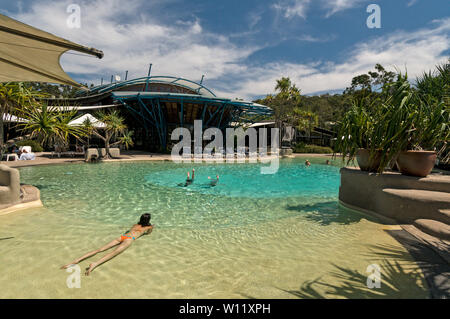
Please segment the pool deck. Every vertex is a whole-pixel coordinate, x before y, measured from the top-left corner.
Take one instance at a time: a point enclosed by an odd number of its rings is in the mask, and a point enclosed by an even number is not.
[[[36,152],[36,160],[18,161],[1,161],[0,164],[4,164],[10,167],[17,168],[31,166],[55,164],[80,163],[84,162],[84,157],[63,157],[59,158],[55,157],[53,159],[50,152]],[[153,153],[140,151],[124,151],[120,156],[121,157],[104,160],[101,160],[105,162],[115,162],[138,161],[171,161],[172,159],[170,154]],[[332,154],[330,154],[296,153],[288,157],[306,157],[317,158],[315,157],[331,158]],[[202,160],[206,162],[212,162],[215,160],[211,159],[212,160]],[[269,156],[264,159],[272,159],[275,157]]]

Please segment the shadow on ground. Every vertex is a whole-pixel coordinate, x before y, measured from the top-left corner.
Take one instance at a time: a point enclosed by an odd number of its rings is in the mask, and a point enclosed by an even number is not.
[[[370,257],[380,257],[385,259],[378,263],[381,269],[381,287],[371,289],[367,287],[367,282],[369,273],[362,273],[356,270],[332,264],[335,270],[330,273],[331,279],[328,281],[320,277],[313,280],[305,281],[298,290],[291,290],[279,289],[298,298],[311,299],[337,298],[356,299],[380,299],[403,298],[429,298],[429,293],[420,270],[418,266],[410,262],[411,258],[408,253],[394,246],[382,245],[372,247]],[[399,261],[404,261],[409,262],[407,266]]]
[[[320,224],[324,226],[334,223],[342,224],[346,225],[359,222],[360,220],[364,219],[375,222],[380,222],[372,217],[367,215],[367,216],[350,210],[343,207],[336,201],[329,201],[327,202],[321,202],[313,204],[286,205],[287,210],[300,212],[305,213],[304,217],[309,220]]]

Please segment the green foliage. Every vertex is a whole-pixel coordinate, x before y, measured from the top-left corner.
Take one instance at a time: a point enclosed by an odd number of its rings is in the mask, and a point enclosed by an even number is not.
[[[58,98],[71,98],[75,97],[75,94],[78,90],[78,88],[69,85],[57,84],[53,84],[38,82],[30,82],[25,85],[32,90],[38,92],[47,96]]]
[[[308,153],[327,154],[332,154],[333,150],[329,147],[320,146],[316,145],[307,145],[303,143],[297,143],[294,147],[293,149],[294,153]]]
[[[110,157],[109,150],[111,146],[122,144],[127,148],[134,144],[132,140],[133,131],[127,131],[127,127],[124,119],[117,110],[113,110],[108,112],[100,111],[95,114],[95,117],[107,126],[103,128],[97,128],[93,127],[89,121],[84,121],[83,126],[89,133],[94,135],[104,141],[107,154],[106,157]],[[111,140],[116,140],[114,143],[110,144]]]
[[[3,120],[3,115],[8,114],[17,115],[22,108],[28,107],[36,102],[35,98],[43,97],[44,95],[29,88],[28,86],[21,82],[11,82],[7,83],[0,83],[0,146],[3,146],[4,133]]]
[[[318,96],[302,96],[302,107],[312,112],[317,115],[318,119],[318,126],[326,128],[333,129],[334,124],[342,119],[344,115],[351,107],[352,103],[352,99],[350,95],[335,94],[335,95],[326,94]]]
[[[354,159],[359,148],[364,148],[372,150],[371,154],[374,155],[376,150],[378,150],[381,146],[374,141],[379,141],[380,136],[376,137],[376,125],[378,124],[381,109],[375,107],[378,103],[373,103],[368,97],[360,100],[354,100],[352,106],[339,123],[338,128],[338,136],[335,144],[335,148],[337,151],[348,155],[348,160],[347,164]],[[345,161],[345,156],[341,158]]]
[[[54,107],[51,107],[45,104],[34,103],[30,105],[22,108],[19,114],[22,118],[26,119],[27,123],[20,123],[21,131],[30,133],[31,137],[35,139],[44,146],[51,146],[55,144],[67,144],[69,136],[73,136],[78,139],[83,137],[87,134],[83,128],[69,125],[69,122],[73,120],[77,112],[76,110],[61,110]]]
[[[303,110],[299,108],[295,108],[293,111],[293,117],[292,115],[293,120],[293,124],[296,125],[297,129],[301,130],[302,131],[311,132],[315,126],[317,126],[319,121],[318,119],[318,115],[310,111]]]
[[[134,145],[134,143],[132,139],[132,135],[135,133],[132,131],[125,131],[121,137],[119,137],[117,143],[120,144],[124,145],[124,146],[127,150],[128,148]]]
[[[19,147],[22,146],[31,146],[33,152],[43,152],[44,150],[42,146],[38,141],[34,140],[23,140],[15,143],[15,145]]]
[[[450,58],[447,63],[437,65],[434,71],[425,72],[420,76],[416,79],[416,86],[420,95],[429,97],[438,101],[443,101],[449,105],[450,105]]]
[[[386,71],[384,67],[377,63],[375,66],[375,71],[370,71],[369,70],[367,74],[363,74],[356,76],[352,79],[351,86],[347,88],[343,93],[353,95],[353,98],[361,97],[362,98],[368,96],[378,88],[382,88],[386,85],[392,83],[395,79],[396,73],[390,71]]]
[[[372,157],[381,150],[381,161],[379,172],[383,171],[390,161],[396,158],[401,151],[408,150],[433,150],[450,139],[450,108],[442,101],[436,100],[432,95],[425,92],[420,92],[411,86],[406,75],[399,73],[395,82],[385,84],[383,89],[386,94],[377,96],[368,96],[360,100],[355,99],[352,107],[345,115],[339,126],[338,136],[335,147],[337,151],[349,156],[348,161],[353,160],[359,147],[369,149]]]

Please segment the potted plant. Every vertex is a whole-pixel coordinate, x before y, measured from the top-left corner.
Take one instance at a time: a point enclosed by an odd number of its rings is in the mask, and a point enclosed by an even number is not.
[[[383,104],[384,119],[380,123],[379,129],[385,132],[384,142],[382,144],[382,155],[381,166],[386,166],[389,161],[396,158],[397,165],[401,173],[408,175],[423,177],[427,176],[431,171],[434,166],[436,159],[436,155],[435,148],[442,142],[448,141],[450,137],[450,115],[448,106],[441,102],[420,95],[412,88],[407,80],[407,75],[403,76],[399,74],[398,79],[391,87],[391,95]]]
[[[376,130],[379,114],[379,108],[377,108],[378,100],[374,100],[371,102],[367,99],[363,99],[358,102],[354,101],[352,107],[345,115],[343,119],[339,124],[338,138],[335,144],[335,151],[342,153],[343,162],[348,155],[347,165],[356,157],[358,165],[362,171],[366,171],[375,172],[379,170],[381,159],[381,151],[379,147],[380,138],[376,136],[377,130]]]

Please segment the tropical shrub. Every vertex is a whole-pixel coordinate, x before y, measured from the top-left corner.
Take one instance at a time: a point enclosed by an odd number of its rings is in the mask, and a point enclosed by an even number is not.
[[[33,152],[43,152],[44,150],[42,146],[38,141],[34,140],[22,140],[15,143],[15,145],[19,147],[22,146],[31,146]]]
[[[294,147],[293,149],[294,153],[310,153],[325,154],[329,154],[333,153],[333,150],[329,147],[320,146],[316,145],[309,145],[302,143],[297,143]]]

